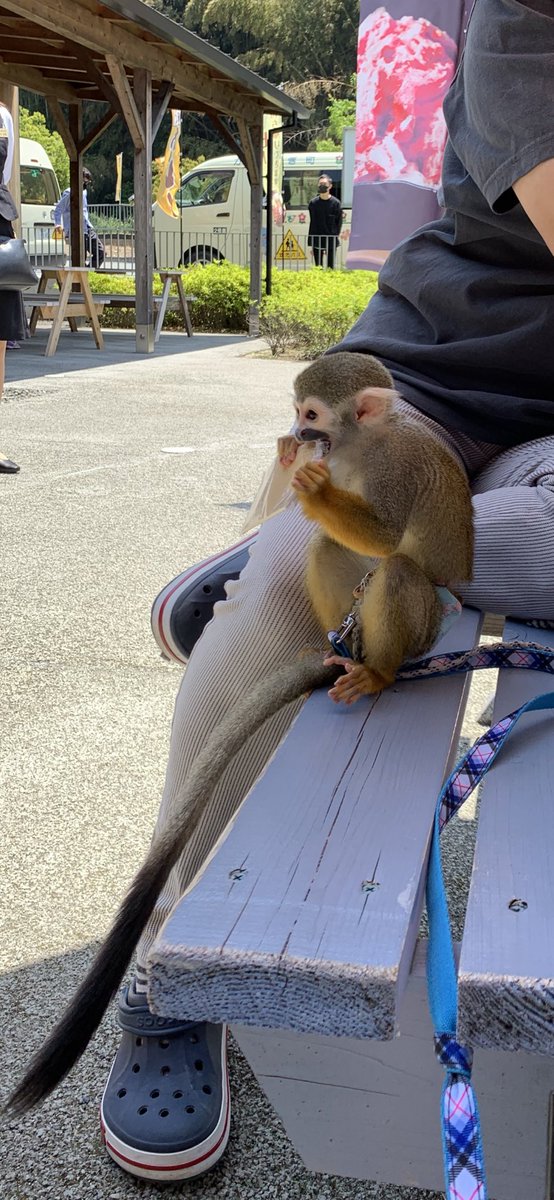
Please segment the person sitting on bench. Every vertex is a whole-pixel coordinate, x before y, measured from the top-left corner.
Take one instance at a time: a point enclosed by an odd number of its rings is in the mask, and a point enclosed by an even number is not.
[[[552,332],[554,328],[554,127],[547,97],[554,77],[554,24],[550,0],[477,0],[469,26],[464,58],[444,103],[448,132],[442,185],[445,214],[404,241],[382,267],[377,295],[337,349],[370,352],[382,360],[392,373],[406,409],[462,460],[472,484],[476,535],[474,581],[464,590],[463,601],[483,611],[554,621],[554,400],[552,386]],[[146,966],[149,949],[180,896],[187,889],[280,741],[299,707],[295,703],[267,723],[232,761],[188,849],[174,870],[138,947],[136,974],[118,1004],[123,1036],[103,1097],[102,1116],[107,1149],[126,1171],[162,1180],[192,1177],[210,1168],[224,1152],[228,1100],[224,1029],[215,1025],[166,1022],[161,1052],[160,1027],[147,1025]],[[313,529],[295,504],[262,526],[243,574],[231,584],[192,655],[177,696],[165,788],[157,826],[163,828],[191,764],[222,715],[261,677],[296,655],[319,634],[306,602],[302,584],[307,544]],[[161,1059],[178,1083],[183,1118],[178,1129],[147,1100],[159,1077]],[[137,1104],[121,1105],[122,1089],[131,1089]],[[203,1060],[202,1085],[198,1086],[196,1060]]]

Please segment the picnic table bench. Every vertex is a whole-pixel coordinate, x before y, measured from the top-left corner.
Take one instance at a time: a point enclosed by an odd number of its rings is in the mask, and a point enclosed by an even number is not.
[[[186,294],[182,281],[183,271],[163,271],[159,270],[158,274],[162,282],[162,294],[154,296],[154,306],[156,311],[155,334],[155,343],[159,339],[167,309],[175,311],[181,310],[183,316],[186,332],[189,337],[193,336],[192,324],[188,304],[196,299],[195,295]],[[136,296],[129,294],[101,294],[95,293],[95,299],[113,308],[134,308],[136,304]],[[177,297],[170,297],[170,291],[172,283],[177,287]]]
[[[252,789],[201,876],[176,907],[153,948],[149,964],[150,999],[155,1011],[166,1016],[227,1023],[306,1166],[317,1172],[441,1191],[444,1187],[439,1112],[442,1072],[435,1058],[425,982],[426,941],[418,936],[431,828],[439,788],[458,755],[458,740],[469,688],[468,674],[404,682],[351,708],[337,709],[322,690],[311,695],[269,765]],[[476,1049],[473,1076],[480,1107],[491,1200],[552,1200],[554,1103],[554,744],[552,716],[538,713],[525,717],[485,781],[464,935],[459,952],[460,1032]],[[500,671],[494,720],[553,687],[552,676],[529,670]],[[467,608],[440,644],[439,651],[469,649],[480,639],[481,615]],[[503,638],[554,646],[554,635],[508,621]]]
[[[44,355],[49,358],[55,354],[64,320],[68,320],[72,333],[77,331],[76,319],[83,315],[90,320],[93,336],[98,350],[104,349],[104,342],[98,318],[103,311],[104,304],[102,300],[93,296],[90,287],[88,268],[75,267],[65,268],[42,268],[37,292],[23,292],[24,304],[31,309],[30,328],[31,336],[35,333],[39,318],[53,321]],[[57,284],[58,291],[47,290],[50,282]],[[80,292],[72,291],[74,286],[80,288]]]
[[[35,333],[39,318],[53,321],[44,356],[50,357],[55,354],[64,320],[68,321],[71,331],[77,332],[77,317],[87,317],[90,321],[97,348],[103,350],[104,342],[98,319],[105,307],[120,308],[136,308],[136,298],[135,294],[92,293],[88,277],[90,268],[43,268],[37,292],[25,291],[23,297],[25,305],[31,309],[30,328],[31,336]],[[167,307],[181,309],[187,334],[191,338],[193,333],[188,304],[196,298],[185,293],[181,271],[159,271],[159,275],[163,285],[161,296],[154,296],[154,306],[156,314],[154,342],[159,340]],[[173,282],[177,288],[177,297],[170,297],[170,289]],[[57,292],[47,288],[50,282],[57,284]]]

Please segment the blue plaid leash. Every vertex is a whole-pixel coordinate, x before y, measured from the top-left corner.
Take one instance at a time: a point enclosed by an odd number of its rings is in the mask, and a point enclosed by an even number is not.
[[[429,925],[429,940],[427,960],[428,998],[435,1031],[435,1052],[446,1073],[441,1099],[442,1138],[447,1200],[488,1200],[478,1107],[471,1081],[472,1050],[458,1041],[456,1036],[458,997],[457,974],[441,862],[440,833],[487,773],[519,720],[526,713],[554,708],[554,691],[535,698],[500,720],[472,746],[459,762],[442,788],[437,804],[431,844],[426,893]],[[533,669],[554,671],[554,652],[534,647],[532,651],[541,650],[541,657],[550,658],[550,667],[537,666]],[[530,665],[513,661],[502,665]],[[479,651],[492,649],[483,646]],[[499,665],[496,661],[487,665]],[[530,647],[520,648],[526,652]]]

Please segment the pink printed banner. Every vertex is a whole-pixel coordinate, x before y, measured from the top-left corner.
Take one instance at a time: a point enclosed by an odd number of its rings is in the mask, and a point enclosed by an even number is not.
[[[392,247],[420,226],[440,215],[438,192],[446,134],[442,102],[455,73],[469,0],[390,0],[375,8],[375,0],[361,0],[358,58],[355,168],[353,198],[352,225],[347,262],[349,268],[379,269]]]

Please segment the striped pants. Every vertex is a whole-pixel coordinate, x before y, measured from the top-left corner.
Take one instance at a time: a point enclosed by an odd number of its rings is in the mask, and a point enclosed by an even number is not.
[[[293,658],[307,645],[324,647],[324,639],[311,614],[303,585],[306,550],[312,529],[297,504],[263,524],[240,579],[227,584],[227,601],[216,604],[214,616],[196,645],[180,687],[175,706],[165,788],[157,826],[163,827],[184,784],[190,764],[223,715],[251,685],[278,665]],[[411,408],[411,414],[463,458],[473,485],[476,538],[474,580],[464,592],[465,602],[488,613],[554,620],[554,437],[534,441],[509,450],[470,441],[467,437],[446,432]],[[138,988],[145,988],[145,965],[149,948],[180,896],[192,883],[301,706],[299,700],[280,712],[243,745],[214,792],[203,820],[170,877],[138,947]]]

